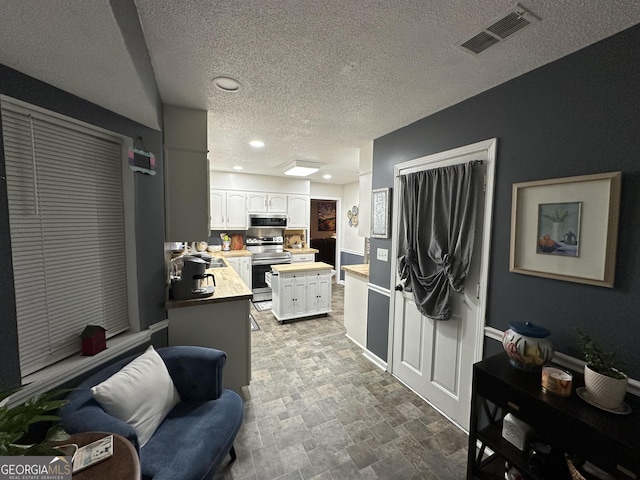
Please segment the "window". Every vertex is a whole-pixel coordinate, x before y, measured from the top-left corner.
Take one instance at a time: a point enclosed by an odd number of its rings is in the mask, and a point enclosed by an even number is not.
[[[123,139],[40,110],[27,108],[20,102],[9,101],[2,97],[2,119],[17,316],[21,372],[24,376],[80,351],[80,335],[86,325],[101,325],[111,336],[129,329],[126,274],[125,227],[123,189]]]

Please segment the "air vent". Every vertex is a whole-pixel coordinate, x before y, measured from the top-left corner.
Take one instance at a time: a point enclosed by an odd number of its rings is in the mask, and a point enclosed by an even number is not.
[[[464,51],[476,55],[482,52],[488,48],[502,41],[531,24],[541,20],[518,4],[516,7],[505,14],[487,27],[480,30],[473,37],[459,45]]]
[[[491,46],[499,42],[500,40],[486,32],[483,31],[478,34],[460,46],[476,54],[480,53]]]
[[[517,12],[513,12],[487,28],[489,32],[493,33],[503,39],[509,36],[527,26],[531,23],[521,14]]]

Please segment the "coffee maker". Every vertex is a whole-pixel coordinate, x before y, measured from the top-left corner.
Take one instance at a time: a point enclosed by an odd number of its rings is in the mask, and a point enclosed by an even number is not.
[[[179,276],[171,279],[171,287],[170,294],[172,299],[177,300],[184,300],[198,298],[205,298],[213,295],[215,288],[215,278],[213,274],[205,273],[207,262],[201,258],[190,256],[183,256],[182,261],[183,265]],[[205,280],[211,276],[214,285],[206,285]]]

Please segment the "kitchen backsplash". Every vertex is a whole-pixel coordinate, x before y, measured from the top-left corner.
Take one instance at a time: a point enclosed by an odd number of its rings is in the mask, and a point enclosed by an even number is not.
[[[284,248],[293,248],[299,244],[303,247],[307,247],[305,235],[305,230],[285,230],[284,237]]]

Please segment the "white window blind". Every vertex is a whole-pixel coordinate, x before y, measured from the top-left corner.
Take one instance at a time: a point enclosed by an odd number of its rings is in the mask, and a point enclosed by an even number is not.
[[[129,328],[126,279],[124,274],[125,242],[122,182],[122,145],[120,139],[38,112],[5,102],[2,102],[2,125],[5,157],[17,315],[21,372],[24,376],[80,351],[81,343],[80,334],[87,325],[101,325],[110,337]]]

